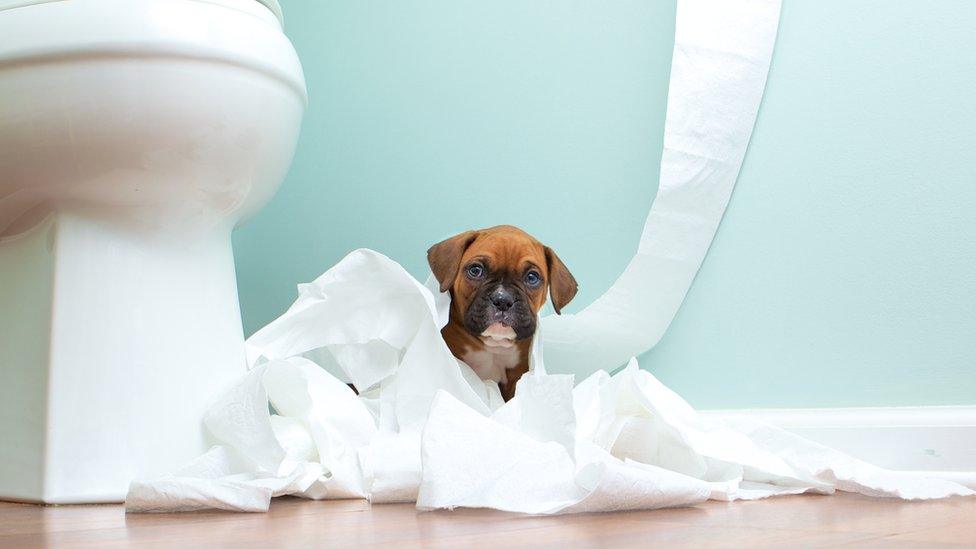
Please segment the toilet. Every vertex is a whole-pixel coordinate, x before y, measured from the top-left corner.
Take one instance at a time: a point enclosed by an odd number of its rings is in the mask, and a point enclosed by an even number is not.
[[[293,156],[306,103],[304,76],[296,52],[282,31],[282,13],[276,0],[0,0],[0,499],[52,503],[114,502],[123,500],[130,480],[168,474],[207,450],[210,444],[201,420],[216,395],[245,372],[242,329],[230,237],[232,230],[260,210],[281,184]]]

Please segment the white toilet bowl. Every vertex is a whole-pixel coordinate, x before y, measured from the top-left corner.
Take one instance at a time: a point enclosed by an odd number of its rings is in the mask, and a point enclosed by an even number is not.
[[[282,31],[276,0],[0,0],[0,498],[55,503],[121,501],[131,478],[162,475],[207,450],[201,419],[214,394],[244,372],[243,342],[230,237],[233,228],[262,207],[275,192],[291,162],[306,102],[304,78],[297,55]]]

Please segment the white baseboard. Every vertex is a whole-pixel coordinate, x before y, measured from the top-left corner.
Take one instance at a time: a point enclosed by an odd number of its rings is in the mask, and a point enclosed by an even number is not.
[[[727,410],[704,411],[707,416],[742,416],[772,424],[879,466],[920,475],[947,478],[976,489],[976,406],[940,406],[935,407],[859,408],[805,409]]]

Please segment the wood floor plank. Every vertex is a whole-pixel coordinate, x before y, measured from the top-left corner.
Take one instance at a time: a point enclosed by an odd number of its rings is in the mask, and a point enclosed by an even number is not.
[[[642,546],[654,543],[695,546],[814,547],[842,545],[910,547],[944,543],[976,545],[976,497],[927,502],[906,502],[843,494],[835,496],[798,496],[751,502],[711,502],[691,508],[665,510],[539,517],[484,510],[465,510],[418,513],[411,504],[373,505],[360,500],[315,502],[292,498],[276,499],[267,514],[243,514],[214,511],[180,514],[125,514],[120,505],[69,506],[41,506],[0,502],[0,547],[222,547],[310,547],[339,546],[454,547],[510,545],[547,547]]]
[[[884,537],[884,541],[895,541],[918,542],[924,544],[965,544],[976,545],[976,513],[973,513],[966,522],[923,529],[912,532]]]

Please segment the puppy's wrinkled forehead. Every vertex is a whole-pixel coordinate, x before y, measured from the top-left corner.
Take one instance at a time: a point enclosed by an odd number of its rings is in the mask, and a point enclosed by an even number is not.
[[[483,261],[491,270],[504,269],[519,271],[531,265],[545,272],[546,268],[546,261],[545,250],[542,244],[523,231],[514,227],[500,227],[487,231],[481,232],[466,250],[461,259],[461,265],[477,260]]]

